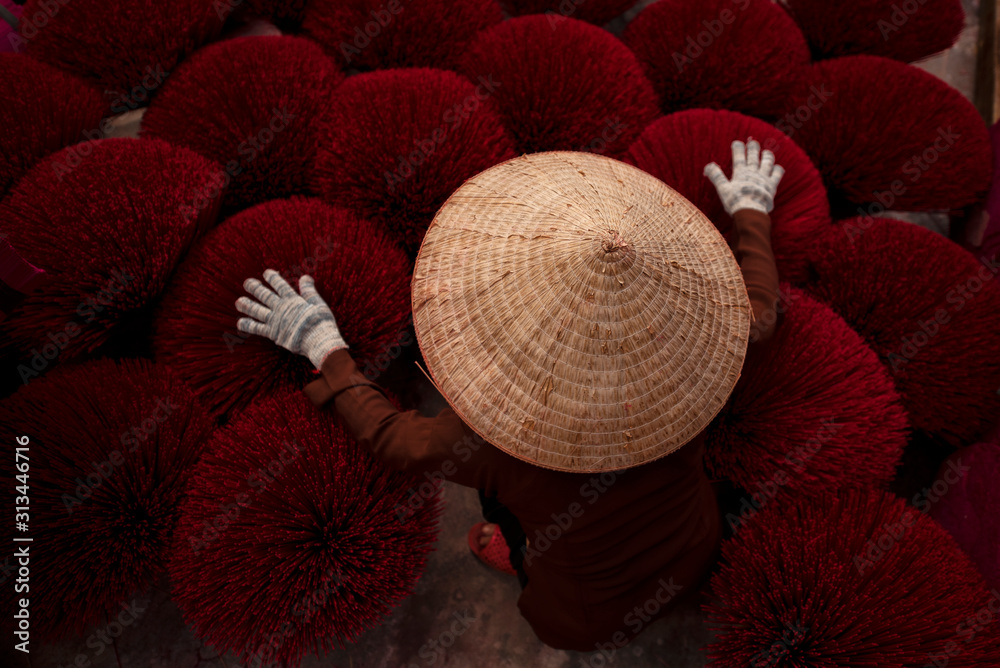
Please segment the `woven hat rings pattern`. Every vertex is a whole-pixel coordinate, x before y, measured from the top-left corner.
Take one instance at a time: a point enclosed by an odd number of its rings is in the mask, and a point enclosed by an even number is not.
[[[595,154],[559,151],[526,155],[501,163],[467,180],[441,207],[428,229],[417,258],[411,285],[415,331],[431,377],[459,417],[487,441],[513,456],[545,468],[576,472],[618,470],[647,463],[677,450],[703,430],[724,405],[741,373],[752,314],[740,267],[722,235],[696,207],[670,187],[638,168]]]

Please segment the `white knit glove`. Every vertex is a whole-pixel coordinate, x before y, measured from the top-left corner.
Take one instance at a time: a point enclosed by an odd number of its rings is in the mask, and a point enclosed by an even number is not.
[[[705,166],[704,173],[712,182],[716,189],[727,213],[731,216],[737,211],[743,209],[752,209],[767,213],[771,213],[778,184],[784,173],[784,168],[775,164],[774,153],[764,149],[762,157],[759,143],[751,139],[746,145],[741,141],[737,140],[732,143],[733,159],[733,177],[728,181],[717,163],[712,162]]]
[[[289,351],[307,356],[316,369],[320,368],[327,354],[337,349],[348,348],[339,330],[332,312],[327,304],[316,291],[313,278],[304,274],[299,281],[300,295],[275,270],[269,269],[263,275],[276,293],[255,278],[249,278],[243,283],[244,288],[257,298],[258,302],[243,296],[236,301],[236,310],[252,317],[239,319],[236,324],[239,331],[268,338]]]

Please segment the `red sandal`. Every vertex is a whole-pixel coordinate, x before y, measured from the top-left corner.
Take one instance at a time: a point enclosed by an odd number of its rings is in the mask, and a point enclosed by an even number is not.
[[[482,528],[488,523],[480,522],[472,527],[467,536],[470,549],[486,565],[496,570],[509,575],[516,575],[516,571],[510,563],[509,548],[498,526],[485,547],[478,544]]]

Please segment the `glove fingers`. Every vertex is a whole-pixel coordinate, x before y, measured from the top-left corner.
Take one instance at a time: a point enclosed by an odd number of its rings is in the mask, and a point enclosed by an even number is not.
[[[746,159],[749,167],[754,170],[759,170],[760,166],[760,144],[755,140],[750,140],[747,144],[747,155]]]
[[[272,309],[276,308],[280,301],[278,295],[276,294],[257,279],[255,278],[249,278],[243,283],[244,288],[254,296],[262,303],[266,306]]]
[[[302,275],[299,281],[299,288],[301,296],[311,305],[325,305],[325,300],[320,296],[315,287],[314,279],[309,275]]]
[[[240,318],[237,322],[237,328],[239,331],[268,338],[268,328],[264,323],[248,318]]]
[[[266,322],[273,311],[263,305],[246,297],[240,297],[236,302],[236,307],[239,312],[248,315],[261,322]]]
[[[744,143],[738,139],[732,142],[733,165],[735,170],[737,166],[745,165],[747,164],[746,147]]]
[[[778,184],[785,172],[784,168],[776,164],[769,178],[773,189],[776,189]]]
[[[718,189],[728,183],[728,180],[718,164],[713,161],[705,166],[703,171],[704,175],[708,177],[715,187]]]
[[[766,177],[770,177],[775,163],[775,155],[769,150],[763,150],[760,165],[760,173]]]
[[[272,269],[267,269],[263,275],[268,282],[277,292],[280,297],[284,298],[297,296],[296,292],[278,272]]]

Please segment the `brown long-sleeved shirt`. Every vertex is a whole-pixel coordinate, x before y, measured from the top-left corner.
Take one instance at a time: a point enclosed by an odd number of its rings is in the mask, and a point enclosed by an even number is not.
[[[623,646],[661,614],[680,596],[693,592],[710,569],[721,538],[720,520],[714,494],[702,466],[704,433],[672,454],[651,463],[621,471],[598,474],[564,473],[538,467],[513,457],[492,446],[464,424],[449,406],[435,417],[423,417],[415,410],[399,412],[379,388],[360,372],[346,349],[328,353],[318,378],[303,389],[314,405],[335,409],[357,441],[395,468],[480,489],[507,506],[520,521],[529,541],[524,567],[528,580],[517,605],[540,639],[551,647],[584,651]],[[765,309],[773,308],[779,284],[770,245],[770,220],[767,215],[743,210],[734,217],[736,251],[758,323],[762,322]],[[406,509],[400,509],[401,521],[405,521]],[[771,335],[765,328],[761,340]]]

